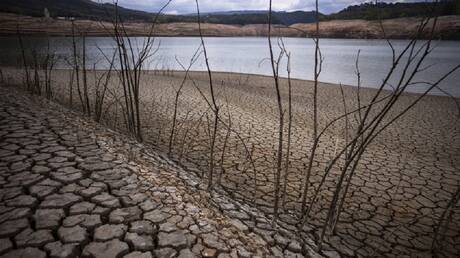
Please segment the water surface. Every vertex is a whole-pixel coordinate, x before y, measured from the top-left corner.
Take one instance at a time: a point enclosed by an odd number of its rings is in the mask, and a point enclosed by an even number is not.
[[[385,40],[341,39],[323,39],[319,42],[324,60],[320,81],[350,85],[357,85],[356,67],[355,65],[358,51],[360,51],[359,66],[363,87],[379,87],[390,68],[392,60],[392,51]],[[271,75],[271,67],[268,59],[269,55],[267,39],[260,37],[248,37],[218,38],[210,37],[205,39],[211,69],[215,71]],[[199,38],[193,37],[170,37],[166,38],[157,38],[155,44],[155,54],[147,60],[146,69],[167,69],[182,70],[181,66],[177,63],[176,58],[186,66],[200,44]],[[412,80],[419,82],[434,82],[455,66],[460,64],[460,41],[440,41],[432,43],[436,48],[426,59],[421,67],[427,69]],[[301,79],[313,79],[314,57],[314,44],[311,39],[299,38],[284,38],[287,50],[291,53],[291,77]],[[113,39],[108,37],[92,37],[86,39],[88,60],[88,66],[100,68],[107,68],[107,62],[101,53],[101,49],[108,57],[112,54],[115,45]],[[21,60],[17,39],[13,38],[0,38],[0,64],[12,64]],[[59,68],[68,67],[68,63],[71,59],[72,49],[71,38],[50,38],[50,48],[60,56]],[[460,71],[456,71],[439,86],[444,90],[455,96],[460,96]],[[49,47],[47,38],[33,37],[24,39],[27,46],[44,51]],[[393,45],[398,55],[410,41],[404,40],[392,40]],[[407,60],[408,54],[401,61],[401,66],[390,81],[390,85],[395,85],[400,76],[403,66]],[[198,71],[205,70],[204,58],[200,58],[193,66],[191,70]],[[411,86],[408,90],[412,92],[423,92],[428,85],[422,83]],[[286,77],[286,58],[280,65],[280,74]],[[144,37],[131,38],[134,45],[143,43]],[[276,39],[274,39],[276,53],[279,52]],[[433,94],[442,94],[436,90]]]

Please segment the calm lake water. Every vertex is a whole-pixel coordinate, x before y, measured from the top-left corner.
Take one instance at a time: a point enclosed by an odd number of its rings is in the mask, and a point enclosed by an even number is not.
[[[359,65],[362,78],[362,85],[366,87],[376,87],[380,85],[390,67],[392,59],[391,50],[384,40],[338,39],[323,39],[319,42],[324,60],[320,81],[353,85],[357,84],[355,61],[359,50],[361,51]],[[211,69],[215,71],[271,75],[267,38],[250,37],[236,38],[205,38]],[[200,44],[199,38],[189,37],[156,38],[157,52],[148,60],[147,69],[167,69],[182,70],[176,59],[187,65]],[[428,68],[413,80],[434,82],[450,69],[460,63],[460,41],[441,41],[432,43],[437,47],[425,61],[422,67]],[[314,44],[311,39],[299,38],[284,38],[287,50],[291,53],[291,77],[301,79],[312,79],[314,63]],[[107,68],[107,63],[100,51],[104,51],[109,57],[114,48],[114,41],[107,37],[92,37],[86,39],[88,60],[88,66],[100,68]],[[17,39],[13,38],[0,38],[0,63],[12,65],[20,59],[20,54]],[[50,38],[50,46],[61,58],[58,66],[62,68],[68,66],[67,61],[72,54],[71,38]],[[456,96],[460,96],[460,71],[457,71],[441,84],[441,88]],[[45,38],[34,37],[24,39],[28,46],[43,50],[47,48],[48,42]],[[398,54],[408,44],[408,40],[392,40]],[[202,57],[193,65],[192,70],[199,71],[206,68]],[[409,91],[416,92],[423,92],[427,85],[419,84],[410,87]],[[286,76],[285,62],[280,69],[281,75]],[[133,42],[142,43],[143,38],[132,38]],[[401,71],[399,70],[391,81],[393,85]],[[407,55],[401,62],[401,68],[407,60]],[[433,94],[441,94],[436,90]]]

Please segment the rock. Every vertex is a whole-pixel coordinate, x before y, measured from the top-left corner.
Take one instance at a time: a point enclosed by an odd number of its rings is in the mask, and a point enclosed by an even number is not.
[[[23,171],[28,170],[32,167],[32,163],[30,162],[31,161],[27,162],[19,161],[21,162],[16,162],[10,165],[10,170],[16,173],[18,172],[22,172]]]
[[[152,256],[151,252],[147,252],[141,253],[143,252],[135,251],[137,252],[133,252],[128,254],[122,257],[125,258],[152,258]],[[158,256],[156,257],[160,257],[162,256]]]
[[[148,199],[148,197],[146,194],[142,193],[137,193],[133,194],[128,195],[130,196],[125,196],[121,197],[121,200],[124,206],[132,206],[137,205],[142,202]]]
[[[184,249],[180,251],[178,258],[196,258],[197,256],[189,249]]]
[[[64,194],[53,194],[46,197],[45,199],[40,205],[41,208],[67,208],[80,201],[81,201],[82,198],[72,193],[66,193]]]
[[[284,257],[284,254],[283,254],[281,249],[278,247],[274,247],[276,246],[270,248],[270,249],[274,256],[277,257]]]
[[[98,162],[91,161],[89,162],[84,162],[80,164],[79,163],[79,167],[85,170],[90,171],[96,171],[109,169],[113,167],[113,165],[107,162],[98,161]]]
[[[103,188],[97,187],[88,187],[88,188],[80,190],[79,193],[80,194],[84,197],[86,198],[93,197],[93,196],[101,194],[104,190]]]
[[[217,252],[215,249],[206,248],[202,250],[201,253],[203,257],[215,257],[215,256]]]
[[[44,166],[37,165],[33,167],[32,168],[32,172],[39,174],[48,174],[50,170],[49,168]]]
[[[272,236],[273,232],[257,228],[254,228],[254,232],[259,235],[271,246],[273,246],[275,243],[275,241]]]
[[[164,223],[160,225],[160,229],[159,230],[163,232],[168,232],[166,233],[172,232],[178,230],[177,226],[174,224],[169,222],[165,222],[167,223]]]
[[[69,151],[59,151],[55,153],[56,155],[60,157],[64,157],[68,159],[72,159],[76,157],[77,156],[73,153]]]
[[[289,241],[289,240],[279,234],[275,234],[273,238],[274,238],[275,242],[280,246],[284,248],[283,249],[288,245]]]
[[[21,219],[17,220],[11,220],[4,222],[0,225],[0,237],[10,237],[15,235],[24,229],[28,227],[29,227],[29,222],[25,219]]]
[[[339,258],[341,257],[339,253],[335,251],[330,250],[328,251],[323,251],[323,252],[326,257],[333,258]]]
[[[4,188],[0,188],[0,199],[2,200],[6,200],[14,198],[22,194],[23,194],[23,190],[21,186],[19,187],[14,187]]]
[[[233,219],[229,221],[231,222],[230,223],[239,230],[245,233],[248,232],[249,228],[239,220],[237,219]]]
[[[111,210],[112,209],[108,208],[99,206],[96,206],[92,212],[92,214],[97,214],[105,217],[106,215],[107,217]]]
[[[172,258],[175,257],[177,252],[174,249],[170,248],[163,248],[154,251],[156,257],[168,258]]]
[[[63,218],[65,214],[63,209],[39,209],[35,212],[34,217],[35,224],[37,229],[54,229],[58,227],[59,227],[61,219]]]
[[[300,253],[302,250],[302,248],[299,242],[291,240],[291,241],[288,246],[287,249],[291,251],[296,253]]]
[[[81,202],[73,205],[70,209],[69,214],[71,215],[84,214],[88,214],[92,212],[96,205],[92,203],[88,202]]]
[[[96,196],[92,197],[92,202],[94,202],[104,207],[113,208],[117,208],[121,206],[119,201],[118,198],[115,197],[107,193],[103,193]]]
[[[58,168],[74,166],[77,164],[74,162],[48,162],[48,166],[53,169],[58,169]]]
[[[13,245],[11,241],[7,238],[4,238],[0,239],[0,255],[1,255],[12,249]]]
[[[124,208],[120,208],[115,210],[110,213],[109,219],[110,223],[127,223],[141,219],[142,212],[137,206],[133,206],[133,207]]]
[[[159,204],[154,202],[151,200],[147,200],[143,202],[138,206],[145,212],[147,212],[152,210],[158,207],[159,205]]]
[[[2,256],[2,258],[46,258],[46,253],[37,248],[34,248],[28,247],[26,248],[13,250],[9,252]]]
[[[143,221],[139,221],[131,222],[129,231],[135,233],[139,234],[143,234],[152,235],[155,231],[155,230],[152,223],[150,221],[142,220]]]
[[[56,172],[52,172],[51,175],[52,178],[63,183],[68,184],[73,183],[79,180],[83,177],[82,171],[78,169],[76,169],[72,167],[62,167],[64,168],[59,168]]]
[[[229,250],[225,243],[224,243],[214,234],[204,234],[201,236],[204,244],[208,247],[219,250],[219,251],[228,252]]]
[[[52,146],[42,149],[41,152],[46,153],[52,153],[60,151],[64,151],[67,149],[63,146],[56,145],[58,146]]]
[[[302,254],[298,253],[291,252],[290,250],[285,250],[284,255],[284,257],[289,258],[305,258]]]
[[[153,211],[145,213],[143,217],[146,220],[152,221],[154,223],[159,223],[163,222],[168,219],[171,215],[160,210],[153,210]]]
[[[158,245],[161,247],[168,247],[168,246],[172,247],[176,249],[179,248],[183,248],[187,246],[187,239],[185,235],[182,231],[177,231],[170,233],[160,232],[158,235]]]
[[[249,220],[250,218],[248,214],[244,212],[240,212],[235,210],[225,210],[224,213],[225,214],[232,218],[235,218],[241,220]]]
[[[200,209],[196,206],[190,203],[187,203],[186,206],[185,211],[186,209],[187,213],[192,215],[197,214],[200,212]]]
[[[46,244],[55,241],[52,234],[50,230],[42,230],[34,231],[29,228],[27,228],[17,235],[16,236],[14,240],[18,248],[25,247],[41,247]]]
[[[102,224],[100,217],[100,215],[94,214],[96,215],[83,214],[79,214],[81,215],[76,215],[70,216],[65,218],[62,225],[65,227],[72,227],[78,225],[79,225],[90,230]]]
[[[0,223],[4,222],[8,220],[12,220],[29,217],[31,214],[31,209],[27,208],[20,208],[8,207],[2,206],[8,209],[8,211],[2,212],[0,216]]]
[[[6,202],[6,206],[21,207],[28,207],[32,208],[36,206],[38,204],[38,200],[34,197],[29,195],[21,195],[17,197]]]
[[[184,217],[180,222],[176,224],[178,228],[184,229],[188,229],[189,227],[195,223],[195,221],[190,217]],[[202,232],[206,232],[205,227],[198,229]],[[210,225],[205,226],[207,227]]]
[[[60,241],[58,241],[47,244],[44,248],[50,255],[51,258],[76,258],[79,256],[79,252],[78,245],[76,244],[67,244],[63,245]]]
[[[124,235],[126,231],[127,227],[128,226],[122,225],[114,225],[107,224],[97,227],[94,234],[94,240],[97,241],[106,241],[117,238],[117,239],[121,239]]]
[[[82,257],[86,258],[110,258],[121,257],[129,252],[129,248],[127,244],[117,239],[106,242],[93,242],[85,247],[82,253]]]
[[[67,227],[60,227],[58,231],[58,235],[62,242],[67,243],[86,243],[88,239],[88,235],[86,230],[83,228],[79,226],[69,228]]]
[[[43,154],[35,155],[33,158],[33,160],[37,162],[46,160],[52,157],[51,156],[50,154],[42,153]]]
[[[70,183],[72,184],[64,184],[63,188],[62,186],[59,192],[62,193],[74,193],[79,194],[79,192],[83,189],[84,189],[83,187],[75,183]]]
[[[246,250],[243,246],[238,246],[237,251],[238,257],[246,258],[250,258],[251,257],[251,253]]]
[[[136,233],[127,233],[125,237],[125,242],[129,243],[129,245],[133,247],[134,250],[139,251],[145,251],[152,250],[154,247],[153,240],[151,236],[147,235],[139,235]]]
[[[43,176],[41,175],[28,172],[22,172],[20,173],[16,173],[12,176],[8,177],[8,181],[10,182],[9,186],[19,186],[17,185],[28,187],[38,182],[43,179]]]
[[[35,185],[31,187],[30,188],[30,193],[35,196],[42,199],[47,196],[51,194],[56,192],[57,188],[58,187],[53,186]]]

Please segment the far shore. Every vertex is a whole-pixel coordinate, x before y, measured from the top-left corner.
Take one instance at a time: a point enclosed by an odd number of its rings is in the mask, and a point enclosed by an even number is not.
[[[385,36],[378,21],[358,20],[337,20],[320,22],[320,37],[327,38],[380,39],[384,38],[395,39],[411,39],[419,26],[420,18],[399,18],[395,19],[383,20],[382,24],[385,30]],[[72,36],[72,22],[67,20],[59,20],[17,15],[8,13],[0,13],[0,36],[15,36],[18,32],[24,35],[37,36]],[[205,37],[258,37],[268,35],[268,26],[264,24],[236,25],[213,24],[202,24],[202,32]],[[166,23],[156,25],[154,35],[165,37],[194,37],[199,36],[198,25],[194,23]],[[460,40],[460,16],[441,16],[438,21],[434,35],[435,39],[454,40]],[[76,35],[95,36],[111,36],[111,23],[86,20],[75,20]],[[273,25],[272,36],[295,37],[311,37],[315,32],[315,23],[295,24],[290,26],[278,25]],[[137,22],[125,22],[127,36],[148,36],[152,24]],[[431,30],[426,30],[420,38],[428,38]]]

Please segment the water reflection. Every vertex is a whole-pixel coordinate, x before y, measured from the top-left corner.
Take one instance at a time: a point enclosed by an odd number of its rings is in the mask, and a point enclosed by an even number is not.
[[[320,81],[353,85],[357,85],[355,62],[358,50],[362,51],[359,63],[362,76],[362,85],[369,87],[379,86],[390,67],[392,60],[391,50],[384,40],[326,39],[321,39],[321,49],[324,57],[323,72],[320,77]],[[205,38],[209,54],[211,67],[214,71],[218,71],[270,75],[271,71],[268,62],[264,61],[269,56],[266,38],[250,37],[236,38]],[[200,45],[199,39],[191,37],[173,37],[169,38],[157,38],[155,42],[158,52],[146,62],[146,69],[168,69],[181,70],[180,66],[176,61],[176,57],[186,64]],[[434,81],[460,62],[460,42],[452,41],[435,42],[436,48],[426,60],[423,67],[430,67],[425,72],[414,79],[417,81]],[[312,79],[313,73],[313,65],[314,45],[312,39],[296,38],[285,38],[285,43],[292,56],[292,77],[300,79]],[[46,51],[49,42],[51,49],[59,57],[58,68],[68,68],[72,53],[72,38],[68,37],[52,38],[31,37],[23,39],[26,48]],[[113,39],[108,37],[91,37],[86,39],[87,53],[87,65],[92,68],[94,64],[99,69],[105,69],[109,67],[108,63],[102,52],[109,57],[113,54],[115,44]],[[1,65],[16,65],[21,62],[21,57],[17,38],[0,38]],[[456,72],[441,85],[443,89],[456,96],[460,96],[460,72]],[[398,54],[407,45],[408,41],[396,39],[393,43]],[[192,70],[200,71],[205,69],[204,59],[201,59],[192,66]],[[412,86],[409,91],[416,92],[422,92],[427,86],[422,84]],[[144,37],[131,38],[134,45],[143,43]],[[390,82],[394,83],[401,72],[400,68]],[[281,68],[281,75],[286,76],[286,70]],[[81,48],[82,40],[77,38],[77,43]],[[401,62],[407,61],[407,55]]]

